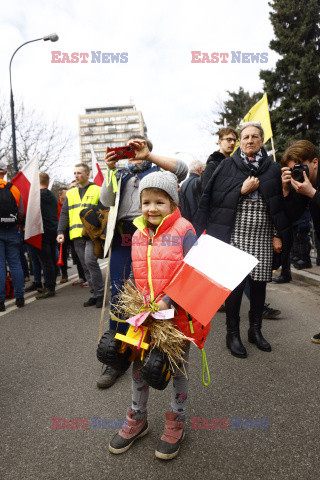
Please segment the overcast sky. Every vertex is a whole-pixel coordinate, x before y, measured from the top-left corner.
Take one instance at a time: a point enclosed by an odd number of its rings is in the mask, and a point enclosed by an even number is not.
[[[277,57],[268,47],[274,34],[269,18],[268,0],[216,1],[163,0],[159,2],[142,0],[125,0],[121,1],[91,0],[48,1],[42,0],[13,0],[2,3],[0,29],[1,95],[9,104],[9,78],[8,67],[11,56],[17,47],[27,41],[55,32],[60,36],[57,43],[43,41],[24,46],[15,56],[12,66],[13,89],[16,102],[23,100],[26,106],[45,114],[49,120],[58,118],[61,123],[75,133],[75,141],[64,171],[70,176],[73,164],[79,159],[78,115],[84,113],[85,108],[128,103],[131,99],[142,112],[156,153],[170,155],[178,151],[187,152],[203,160],[217,148],[216,139],[204,127],[214,119],[212,112],[216,107],[216,101],[227,97],[226,90],[237,91],[240,85],[251,92],[262,90],[259,74],[260,69],[273,68]],[[228,63],[191,63],[191,51],[229,53]],[[52,51],[89,53],[88,63],[51,63]],[[268,53],[268,63],[231,63],[231,51]],[[109,53],[128,52],[128,63],[91,63],[91,50]],[[192,159],[190,155],[182,154],[181,158],[188,162]]]

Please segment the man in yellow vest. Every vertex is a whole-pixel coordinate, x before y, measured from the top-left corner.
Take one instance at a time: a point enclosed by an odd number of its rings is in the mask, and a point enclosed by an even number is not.
[[[58,227],[57,243],[64,243],[64,232],[69,221],[69,231],[70,239],[74,241],[74,247],[82,265],[88,282],[90,287],[91,297],[83,304],[86,307],[95,305],[97,308],[101,308],[103,304],[104,285],[100,268],[96,257],[94,253],[94,244],[88,237],[82,237],[82,232],[83,226],[80,219],[80,213],[82,209],[98,205],[100,192],[100,187],[89,181],[90,170],[87,164],[83,163],[75,165],[74,173],[76,186],[68,191],[62,207]]]

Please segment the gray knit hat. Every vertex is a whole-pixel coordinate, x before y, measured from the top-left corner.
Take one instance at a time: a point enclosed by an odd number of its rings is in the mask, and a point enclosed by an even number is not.
[[[180,203],[179,202],[178,191],[178,184],[176,175],[170,172],[166,171],[161,171],[157,172],[154,172],[147,175],[142,179],[139,185],[139,195],[140,197],[143,190],[149,188],[158,188],[162,190],[167,193],[176,204]]]

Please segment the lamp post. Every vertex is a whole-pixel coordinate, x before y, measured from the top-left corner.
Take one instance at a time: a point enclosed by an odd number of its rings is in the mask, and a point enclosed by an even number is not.
[[[53,33],[53,34],[48,35],[34,40],[28,41],[24,43],[16,49],[12,56],[9,64],[10,86],[10,104],[11,114],[12,132],[12,136],[13,158],[13,163],[15,172],[18,173],[17,155],[16,150],[16,136],[15,127],[14,108],[14,104],[12,87],[11,72],[11,66],[13,58],[17,51],[25,45],[34,42],[42,40],[47,41],[49,40],[53,42],[57,41],[59,38],[57,34]]]
[[[193,160],[197,160],[196,159],[192,154],[188,152],[179,151],[174,153],[177,154],[175,155],[179,154],[183,153],[181,154],[186,154],[190,155],[193,159]]]

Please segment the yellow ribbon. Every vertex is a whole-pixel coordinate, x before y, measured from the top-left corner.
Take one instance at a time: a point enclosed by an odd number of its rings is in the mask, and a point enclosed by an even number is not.
[[[202,354],[202,381],[204,385],[205,386],[209,386],[211,382],[210,378],[210,374],[206,358],[206,356],[204,348],[201,350]],[[205,377],[204,379],[205,374],[205,370],[206,368],[207,378],[207,382],[205,382]]]
[[[110,310],[109,315],[110,313],[110,319],[117,322],[122,323],[126,323],[126,320],[118,319],[120,318],[116,317]]]

